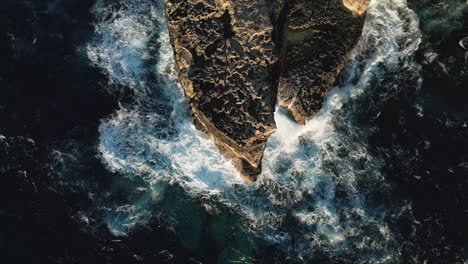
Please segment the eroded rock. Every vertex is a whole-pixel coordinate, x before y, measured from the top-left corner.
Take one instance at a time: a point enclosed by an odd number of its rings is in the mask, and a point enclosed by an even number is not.
[[[236,166],[246,178],[253,181],[260,172],[263,153],[267,139],[276,129],[273,116],[276,103],[276,85],[279,74],[278,59],[272,39],[273,25],[271,15],[272,7],[270,1],[234,0],[236,1],[166,0],[170,33],[180,80],[187,96],[190,100],[190,106],[196,126],[213,138],[218,148],[225,154],[232,158]]]
[[[324,95],[333,84],[347,57],[360,35],[364,19],[362,6],[357,4],[369,0],[329,0],[319,0],[313,1],[297,0],[166,0],[169,29],[179,78],[189,102],[192,115],[196,127],[212,137],[219,150],[231,159],[244,178],[249,181],[255,181],[261,170],[261,162],[267,139],[275,130],[274,113],[278,97],[281,105],[289,107],[297,122],[303,123],[320,108]]]
[[[320,110],[326,94],[332,87],[349,56],[361,35],[365,16],[361,15],[363,6],[368,6],[369,0],[344,0],[349,9],[339,0],[297,0],[292,2],[287,14],[287,25],[285,29],[282,58],[283,72],[280,82],[278,95],[281,105],[290,109],[295,120],[301,124],[305,124],[306,120]]]

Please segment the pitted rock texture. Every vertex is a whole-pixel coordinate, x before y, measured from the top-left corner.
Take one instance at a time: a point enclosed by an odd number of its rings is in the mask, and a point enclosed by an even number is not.
[[[166,0],[169,28],[180,80],[187,96],[190,100],[190,106],[196,126],[212,137],[221,151],[231,157],[243,176],[253,181],[260,172],[261,161],[267,138],[276,130],[273,116],[276,104],[276,85],[279,74],[278,59],[272,38],[273,26],[271,15],[272,9],[271,1],[263,0],[204,1],[198,0]]]
[[[326,93],[331,89],[357,41],[361,35],[365,17],[352,10],[346,8],[340,0],[296,0],[291,3],[287,13],[287,23],[284,33],[283,53],[282,57],[283,73],[280,81],[278,97],[281,105],[290,109],[294,118],[298,123],[305,124],[307,119],[321,109]],[[362,5],[357,5],[357,0],[345,0],[344,2],[353,2],[356,8],[362,8]],[[369,0],[362,0],[362,4],[367,7]]]
[[[178,76],[189,102],[194,124],[212,138],[220,151],[231,159],[244,178],[249,181],[255,181],[261,170],[261,162],[268,137],[275,131],[274,113],[278,98],[281,105],[290,107],[294,117],[301,124],[319,109],[326,91],[332,86],[347,57],[360,35],[364,17],[359,15],[359,9],[351,11],[339,0],[317,0],[313,1],[301,0],[165,0],[170,35],[175,57]],[[343,0],[347,2],[366,1],[368,0]],[[322,45],[328,45],[326,50]]]

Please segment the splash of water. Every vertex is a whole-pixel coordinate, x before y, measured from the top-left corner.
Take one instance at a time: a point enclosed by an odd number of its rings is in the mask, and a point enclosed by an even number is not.
[[[360,95],[373,75],[379,74],[377,66],[382,63],[391,68],[402,62],[409,64],[420,42],[417,18],[407,6],[405,0],[384,0],[371,2],[361,40],[343,74],[344,82],[328,94],[322,110],[303,127],[295,123],[279,107],[274,117],[279,130],[269,139],[264,160],[264,170],[257,183],[248,186],[243,184],[230,162],[221,157],[211,140],[194,128],[189,115],[186,101],[172,71],[174,64],[162,2],[158,0],[121,0],[119,7],[104,4],[95,8],[97,17],[107,17],[96,24],[96,37],[88,48],[89,58],[108,75],[113,82],[129,87],[134,91],[135,103],[130,106],[122,106],[114,115],[102,121],[100,128],[100,150],[103,162],[108,169],[130,178],[141,178],[152,185],[152,200],[162,199],[165,189],[160,187],[161,182],[182,186],[187,194],[196,198],[208,197],[235,210],[244,217],[246,231],[271,243],[278,244],[293,256],[300,258],[313,254],[317,249],[339,253],[353,247],[368,261],[384,263],[398,257],[398,251],[394,236],[384,219],[391,210],[369,205],[366,199],[367,189],[388,190],[380,171],[382,160],[367,153],[366,133],[349,125],[347,131],[342,131],[333,124],[333,118],[341,114],[341,107],[349,99]],[[147,204],[136,203],[128,208],[124,218],[110,218],[109,224],[120,233],[123,229],[118,226],[146,220],[141,213]],[[150,64],[155,57],[156,64]],[[418,70],[416,65],[409,67]]]
[[[348,100],[361,95],[368,85],[370,79],[379,73],[379,65],[383,64],[390,69],[398,67],[403,63],[413,71],[418,72],[420,67],[411,60],[421,41],[417,17],[406,5],[406,1],[372,1],[368,11],[362,38],[343,74],[345,78],[340,87],[335,87],[328,95],[320,112],[303,126],[298,125],[289,118],[282,109],[278,109],[274,118],[279,130],[272,136],[266,149],[264,165],[265,171],[259,182],[262,189],[269,190],[269,201],[288,209],[301,226],[294,235],[313,234],[310,238],[302,239],[309,243],[306,247],[321,246],[333,251],[339,251],[352,246],[358,248],[364,256],[368,252],[373,252],[365,257],[373,263],[391,261],[397,258],[395,239],[384,219],[391,213],[390,209],[371,206],[366,202],[366,195],[371,189],[384,195],[390,189],[381,173],[382,160],[369,154],[366,142],[367,132],[350,124],[342,124],[338,129],[333,121],[335,117],[343,114],[341,108]],[[300,248],[296,253],[300,256],[305,248]],[[339,128],[347,127],[345,131]]]

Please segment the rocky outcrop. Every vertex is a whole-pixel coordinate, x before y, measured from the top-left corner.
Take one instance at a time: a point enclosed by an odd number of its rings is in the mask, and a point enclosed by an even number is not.
[[[170,33],[180,80],[187,96],[190,100],[190,106],[194,121],[197,127],[212,137],[220,150],[232,158],[239,171],[250,180],[255,180],[255,175],[259,174],[261,161],[267,138],[276,130],[273,115],[276,103],[276,83],[279,75],[278,60],[272,38],[273,26],[270,15],[270,9],[268,1],[237,0],[233,1],[167,0],[167,9]]]
[[[257,176],[261,171],[261,162],[267,139],[275,130],[274,113],[278,98],[280,105],[290,107],[294,117],[299,123],[303,123],[320,108],[324,95],[334,82],[361,33],[364,18],[363,14],[369,0],[319,0],[315,1],[295,0],[166,0],[169,29],[179,78],[189,102],[192,115],[196,127],[212,137],[220,151],[232,159],[242,176],[249,181],[255,181]]]
[[[292,1],[287,13],[287,23],[284,30],[284,40],[282,44],[282,64],[283,72],[280,80],[278,97],[281,105],[290,109],[294,118],[298,123],[305,124],[306,120],[320,109],[326,94],[334,84],[340,72],[361,35],[364,22],[363,8],[368,6],[370,0],[344,0],[342,4],[341,0],[298,0]]]

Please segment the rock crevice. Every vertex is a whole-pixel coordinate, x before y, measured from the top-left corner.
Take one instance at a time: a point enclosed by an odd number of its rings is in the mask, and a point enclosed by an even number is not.
[[[175,57],[178,76],[189,103],[195,126],[211,137],[220,151],[231,159],[244,178],[249,181],[254,181],[261,172],[261,163],[267,139],[276,129],[274,118],[276,104],[290,108],[294,118],[298,123],[303,123],[320,108],[325,94],[333,85],[350,52],[361,34],[367,0],[318,0],[314,1],[300,0],[166,0],[167,12],[170,35]]]

